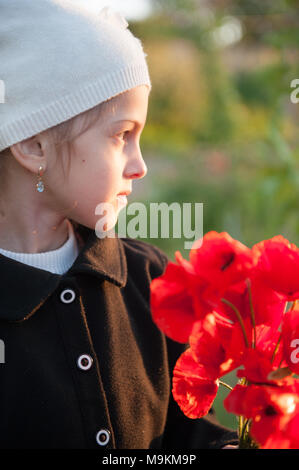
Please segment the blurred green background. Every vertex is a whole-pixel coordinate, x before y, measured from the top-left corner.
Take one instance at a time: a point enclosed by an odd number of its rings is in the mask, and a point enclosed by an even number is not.
[[[142,21],[130,22],[130,28],[142,41],[146,52],[153,86],[150,98],[147,123],[141,138],[141,147],[148,170],[146,177],[133,183],[133,192],[129,202],[139,201],[148,204],[154,202],[203,202],[203,233],[213,230],[228,232],[231,236],[250,246],[259,241],[280,234],[299,246],[299,151],[298,140],[299,104],[291,101],[291,81],[299,76],[298,46],[299,7],[298,0],[208,0],[152,0],[152,14]],[[190,252],[184,249],[184,239],[170,238],[142,239],[160,247],[174,261],[174,251],[179,250],[187,260]],[[221,386],[215,404],[218,420],[229,427],[236,428],[236,418],[223,410],[222,401],[229,391]],[[222,379],[231,384],[236,383],[235,372]]]

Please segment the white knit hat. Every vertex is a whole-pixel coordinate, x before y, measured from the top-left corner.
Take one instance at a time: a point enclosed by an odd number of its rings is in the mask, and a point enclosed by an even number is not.
[[[128,24],[122,16],[106,7],[97,15],[85,8],[76,6],[71,0],[0,0],[0,80],[5,91],[4,99],[0,103],[0,151],[12,145],[69,119],[125,91],[140,85],[151,85],[145,54],[141,43],[127,28]]]

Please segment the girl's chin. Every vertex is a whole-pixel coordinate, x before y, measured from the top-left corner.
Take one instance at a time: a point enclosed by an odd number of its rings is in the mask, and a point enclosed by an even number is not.
[[[101,237],[104,237],[106,233],[113,229],[117,223],[119,213],[127,204],[127,197],[122,195],[123,196],[116,196],[110,203],[106,202],[107,203],[98,204],[95,215],[96,219],[95,228],[96,233]]]
[[[118,206],[118,209],[120,209],[126,206],[128,203],[127,197],[124,195],[118,195],[116,198]]]

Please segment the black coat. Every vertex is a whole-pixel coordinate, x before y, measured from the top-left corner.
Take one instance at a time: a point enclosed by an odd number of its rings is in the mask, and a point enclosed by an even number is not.
[[[212,417],[193,420],[185,417],[171,396],[171,373],[177,359],[186,347],[165,337],[152,321],[149,305],[149,286],[152,279],[163,273],[168,259],[164,253],[150,244],[129,238],[97,238],[95,232],[81,225],[73,223],[80,246],[80,253],[71,268],[62,276],[12,260],[0,254],[0,339],[4,341],[5,362],[0,364],[0,448],[46,448],[160,449],[217,448],[236,440],[236,434],[214,423]]]

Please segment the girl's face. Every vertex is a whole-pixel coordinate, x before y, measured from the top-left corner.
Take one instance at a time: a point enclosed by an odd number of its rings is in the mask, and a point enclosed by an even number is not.
[[[140,150],[139,140],[146,121],[148,105],[149,88],[145,86],[139,86],[112,99],[115,105],[114,112],[106,113],[85,132],[73,140],[70,165],[64,175],[60,165],[51,161],[47,162],[47,169],[43,178],[51,206],[62,215],[95,230],[96,224],[101,218],[100,213],[104,215],[104,219],[107,224],[102,224],[104,231],[109,230],[115,225],[119,211],[125,206],[120,203],[123,198],[116,197],[119,193],[132,191],[132,183],[134,179],[141,178],[146,175],[147,169]],[[102,210],[95,215],[96,207],[101,203],[109,203],[111,210],[104,214]],[[68,163],[63,158],[62,163]]]

